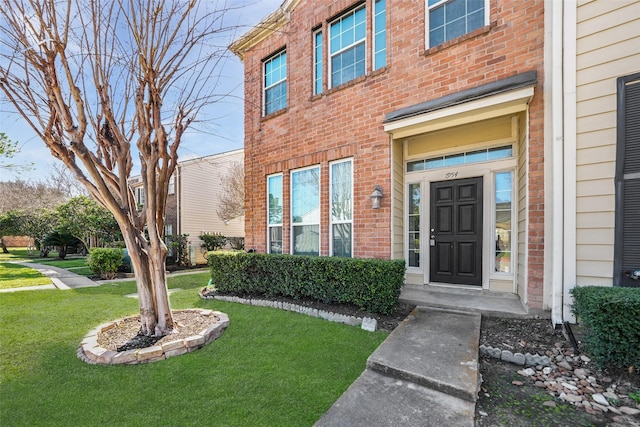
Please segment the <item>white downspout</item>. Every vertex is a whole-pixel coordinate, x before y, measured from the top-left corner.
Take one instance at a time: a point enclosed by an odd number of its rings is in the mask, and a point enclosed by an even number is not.
[[[546,209],[548,222],[544,230],[551,234],[545,245],[545,252],[551,257],[549,277],[545,274],[551,281],[551,312],[553,324],[561,324],[563,320],[564,292],[564,192],[565,183],[564,168],[564,129],[563,80],[563,23],[564,1],[545,0],[545,64],[544,68],[545,82],[545,120],[546,125],[545,136],[547,147],[545,152],[551,156],[551,162],[545,166],[545,172],[551,174],[550,179],[546,179],[545,197],[546,203],[551,203],[550,208]]]
[[[576,236],[576,209],[577,163],[576,157],[577,149],[577,98],[576,93],[577,59],[577,4],[576,0],[566,0],[561,2],[564,6],[563,25],[564,29],[563,34],[564,41],[563,58],[564,70],[563,74],[564,124],[564,207],[564,249],[563,304],[563,311],[562,316],[565,321],[575,324],[576,320],[570,309],[573,302],[570,292],[576,285],[577,277],[576,262],[577,258],[576,249],[577,245]]]

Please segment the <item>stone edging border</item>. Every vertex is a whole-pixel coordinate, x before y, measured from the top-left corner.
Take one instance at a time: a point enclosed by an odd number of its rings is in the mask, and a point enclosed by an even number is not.
[[[548,356],[543,356],[536,354],[532,354],[528,353],[524,354],[518,352],[514,353],[508,350],[503,350],[489,346],[479,345],[479,353],[483,355],[507,362],[519,365],[535,366],[539,365],[544,366],[550,366],[551,362]]]
[[[214,316],[219,319],[215,324],[196,335],[141,349],[136,349],[119,352],[108,350],[98,345],[97,341],[99,333],[114,327],[119,322],[125,319],[120,319],[100,325],[89,332],[82,341],[77,351],[78,357],[86,363],[107,365],[120,364],[131,364],[150,363],[194,351],[210,343],[222,335],[230,323],[228,315],[221,312],[205,309],[188,309],[177,311],[188,312],[197,312],[204,316]]]
[[[211,296],[205,296],[202,289],[199,293],[201,298],[210,300],[213,299],[228,302],[241,303],[241,304],[273,308],[285,310],[307,315],[311,317],[319,318],[330,321],[344,324],[352,326],[359,326],[368,331],[375,331],[377,327],[377,320],[374,318],[350,316],[317,309],[286,302],[261,299],[242,298],[234,296],[217,295]]]

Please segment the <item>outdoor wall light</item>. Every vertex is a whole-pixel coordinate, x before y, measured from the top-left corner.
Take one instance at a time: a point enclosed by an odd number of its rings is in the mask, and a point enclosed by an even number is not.
[[[370,197],[371,197],[372,205],[372,209],[379,209],[380,207],[380,203],[383,196],[382,189],[379,185],[375,185],[374,190]]]

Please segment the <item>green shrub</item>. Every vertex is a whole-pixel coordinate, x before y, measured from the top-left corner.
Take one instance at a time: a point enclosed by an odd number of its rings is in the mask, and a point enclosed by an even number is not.
[[[187,245],[188,245],[188,234],[179,234],[177,235],[170,235],[166,236],[167,246],[171,255],[168,255],[168,262],[173,263],[179,266],[188,266],[190,261],[189,256]]]
[[[198,237],[203,241],[202,246],[203,250],[208,251],[214,251],[222,249],[226,245],[227,241],[227,237],[226,237],[220,233],[204,233]]]
[[[244,250],[244,237],[228,237],[227,240],[232,250]]]
[[[262,295],[266,297],[290,297],[296,299],[312,299],[327,303],[353,304],[362,310],[377,313],[390,314],[395,310],[404,280],[405,264],[403,260],[358,259],[334,257],[325,257],[263,254],[239,252],[220,251],[207,253],[213,284],[218,292],[225,294],[248,295]]]
[[[108,248],[92,248],[87,261],[88,266],[94,274],[106,279],[112,279],[116,277],[118,270],[123,263],[124,256],[122,249]]]
[[[640,329],[639,325],[640,313],[640,288],[602,287],[589,286],[591,287],[577,287],[572,290],[574,301],[572,311],[586,327],[585,343],[587,352],[593,357],[595,362],[601,367],[613,366],[620,367],[640,367]]]

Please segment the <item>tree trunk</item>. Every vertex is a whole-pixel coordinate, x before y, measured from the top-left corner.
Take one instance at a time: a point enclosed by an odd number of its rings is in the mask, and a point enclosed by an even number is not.
[[[2,252],[6,254],[10,253],[9,252],[1,236],[0,239],[0,247],[2,248]]]
[[[129,231],[123,234],[130,257],[133,270],[137,285],[139,300],[141,328],[141,334],[148,336],[163,336],[169,334],[174,329],[174,323],[169,304],[165,265],[166,248],[158,247],[147,242],[134,227],[129,226]]]

